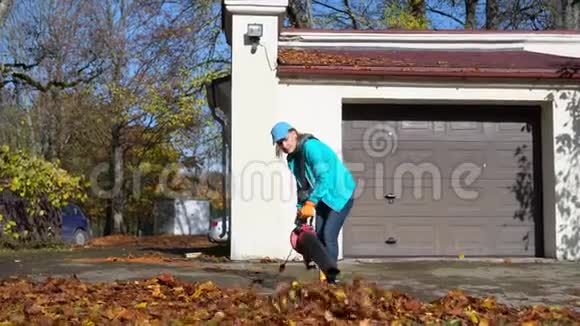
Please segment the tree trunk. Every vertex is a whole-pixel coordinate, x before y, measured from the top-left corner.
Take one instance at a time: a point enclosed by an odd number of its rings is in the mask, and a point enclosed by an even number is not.
[[[288,17],[290,21],[291,26],[297,28],[312,28],[312,9],[310,4],[310,0],[290,0],[287,10]]]
[[[475,29],[476,27],[476,15],[477,1],[479,0],[465,0],[465,11],[466,13],[465,18],[466,16],[465,23],[465,29]]]
[[[54,140],[55,144],[54,149],[56,159],[63,160],[63,151],[65,120],[65,114],[66,116],[63,100],[59,91],[55,89],[52,93],[53,102],[56,107],[53,113],[55,117],[55,131]],[[59,54],[56,61],[56,79],[59,83],[64,81],[63,71],[64,58]]]
[[[122,139],[123,124],[124,122],[121,116],[116,116],[114,125],[111,130],[111,155],[109,169],[112,180],[112,184],[111,195],[108,201],[107,215],[105,229],[105,235],[124,233],[126,231],[123,214],[123,206],[124,202],[123,193],[123,171],[124,165]],[[119,0],[119,19],[118,24],[114,24],[114,15],[109,8],[107,19],[112,32],[119,33],[119,44],[116,44],[111,54],[113,63],[112,83],[117,87],[121,86],[122,77],[125,60],[125,48],[127,21],[126,19],[127,9],[125,0]],[[123,111],[119,109],[124,105],[123,100],[118,98],[116,95],[112,95],[113,100],[112,104],[113,112],[116,115]]]
[[[556,29],[580,29],[580,1],[576,0],[556,0],[554,1],[556,17]]]
[[[1,28],[5,19],[9,13],[13,3],[13,0],[0,0],[0,28]]]
[[[485,29],[490,30],[497,30],[498,28],[498,21],[499,7],[498,0],[487,0],[486,3],[486,20]]]
[[[117,234],[124,233],[123,206],[123,173],[123,152],[121,144],[121,127],[116,123],[111,130],[111,148],[110,171],[112,171],[113,185],[111,191],[111,195],[109,199],[106,223],[104,233],[106,235]]]
[[[409,0],[410,9],[411,13],[415,19],[416,18],[418,21],[422,21],[425,19],[426,15],[426,9],[425,0]]]

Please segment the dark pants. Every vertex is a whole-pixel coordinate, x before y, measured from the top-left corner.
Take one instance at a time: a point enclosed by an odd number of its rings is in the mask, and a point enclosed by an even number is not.
[[[326,248],[329,254],[334,259],[335,263],[338,259],[338,235],[353,205],[353,199],[352,197],[340,211],[335,211],[321,201],[316,208],[316,232],[318,237]]]

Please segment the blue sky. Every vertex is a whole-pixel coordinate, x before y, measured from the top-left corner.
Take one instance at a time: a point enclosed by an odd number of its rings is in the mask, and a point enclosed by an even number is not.
[[[435,8],[443,12],[451,14],[460,20],[464,20],[465,12],[465,7],[463,1],[457,1],[457,5],[453,6],[450,0],[426,0],[427,7]],[[431,28],[438,29],[462,29],[463,26],[449,18],[427,11],[428,18],[432,24]],[[378,11],[384,1],[382,0],[351,0],[350,4],[355,12],[362,10],[365,8],[369,8],[368,13],[380,15]],[[326,7],[325,4],[331,7],[342,9],[344,8],[344,0],[312,0],[314,12],[330,12],[333,10]],[[485,0],[480,0],[477,5],[477,14],[478,26],[480,26],[484,23],[485,11]]]

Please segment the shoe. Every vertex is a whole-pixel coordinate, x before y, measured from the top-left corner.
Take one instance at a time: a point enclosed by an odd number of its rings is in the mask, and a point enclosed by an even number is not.
[[[330,274],[326,276],[326,280],[328,284],[335,284],[339,283],[336,276],[338,276],[335,274]]]
[[[340,270],[337,268],[330,268],[325,274],[327,281],[330,284],[336,284],[337,282],[337,278],[340,273]]]

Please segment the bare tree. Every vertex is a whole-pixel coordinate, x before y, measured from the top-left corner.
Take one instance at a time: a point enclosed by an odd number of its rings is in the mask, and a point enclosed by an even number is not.
[[[498,29],[498,25],[499,5],[498,0],[487,0],[486,3],[486,17],[485,28],[489,30],[494,30]]]
[[[229,67],[229,52],[222,39],[219,24],[220,11],[217,0],[89,0],[83,1],[67,0],[49,1],[21,0],[15,2],[7,19],[0,44],[0,94],[2,103],[0,139],[13,142],[19,146],[28,146],[21,140],[29,139],[36,152],[50,159],[58,159],[71,169],[88,175],[95,162],[109,162],[109,171],[98,179],[100,189],[110,190],[106,200],[97,193],[91,200],[96,206],[108,202],[107,234],[127,231],[125,213],[135,211],[127,207],[130,179],[126,177],[133,165],[151,157],[150,153],[166,147],[168,152],[191,152],[196,161],[204,161],[200,156],[216,154],[197,151],[194,147],[214,148],[211,124],[201,112],[204,78]]]
[[[289,20],[291,26],[297,28],[313,28],[313,23],[312,6],[310,0],[290,0],[289,5],[287,9],[287,16]]]
[[[426,5],[425,0],[409,0],[410,11],[412,15],[416,19],[424,19],[426,16]]]
[[[335,1],[321,0],[290,0],[287,12],[288,22],[291,27],[308,28],[345,29],[378,29],[388,27],[385,15],[386,10],[392,7],[408,9],[409,13],[423,22],[425,16],[426,2],[423,0],[396,0],[374,1],[334,0]]]
[[[477,4],[478,0],[465,0],[465,29],[473,29],[477,28],[476,21],[476,14]]]
[[[5,23],[2,36],[3,43],[0,70],[2,77],[0,88],[10,87],[15,93],[19,93],[16,98],[25,98],[34,105],[22,110],[26,113],[26,119],[30,133],[30,144],[32,152],[39,154],[50,160],[61,159],[67,136],[66,114],[60,93],[61,89],[70,89],[93,81],[103,70],[103,61],[99,59],[99,51],[101,44],[98,40],[98,24],[89,22],[90,11],[94,8],[94,1],[77,2],[70,0],[40,2],[28,0],[21,0],[14,3],[12,13]],[[38,125],[33,127],[33,117]]]
[[[447,25],[450,21],[457,27],[461,27],[469,29],[480,28],[481,24],[477,20],[485,19],[484,29],[513,30],[541,30],[550,29],[555,27],[555,20],[557,15],[556,2],[566,0],[520,0],[516,1],[506,0],[489,0],[485,2],[485,17],[480,17],[477,11],[478,4],[482,2],[475,0],[433,0],[427,2],[427,11],[446,19],[444,22]]]
[[[561,29],[580,29],[580,1],[576,0],[553,0],[552,3],[554,7],[555,15],[555,27]]]
[[[13,0],[0,0],[0,27],[1,27],[6,17],[9,13],[13,3]]]
[[[185,98],[199,96],[203,88],[199,80],[217,66],[230,64],[226,55],[221,53],[218,40],[221,30],[215,26],[220,13],[210,0],[192,2],[188,0],[175,1],[159,0],[150,1],[138,0],[108,0],[104,13],[109,39],[107,50],[112,69],[105,75],[103,81],[109,91],[107,97],[110,115],[113,120],[110,136],[110,184],[112,192],[108,205],[105,234],[122,233],[127,230],[123,216],[126,200],[124,193],[128,182],[124,176],[124,171],[127,166],[126,156],[131,147],[129,134],[134,130],[136,124],[142,127],[142,142],[139,147],[145,151],[169,140],[176,131],[175,126],[188,120],[180,121],[171,117],[179,114]],[[190,116],[190,125],[184,127],[199,128],[197,121]],[[193,109],[196,102],[192,102],[186,113],[197,114]],[[171,5],[173,14],[167,14],[166,3]]]

